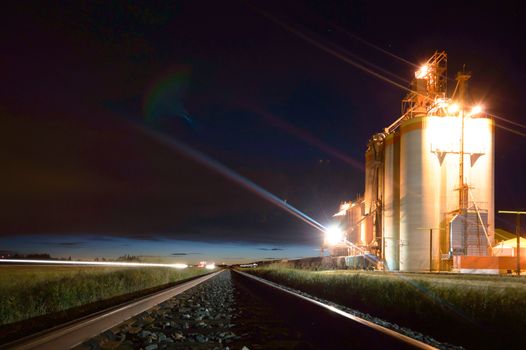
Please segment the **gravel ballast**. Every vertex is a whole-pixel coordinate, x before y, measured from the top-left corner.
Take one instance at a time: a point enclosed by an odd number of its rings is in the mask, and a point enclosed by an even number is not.
[[[300,330],[291,329],[290,325],[273,312],[264,300],[253,295],[241,285],[231,278],[231,271],[225,271],[217,276],[128,320],[121,324],[80,345],[75,349],[142,349],[146,350],[169,349],[240,349],[245,350],[279,348],[283,349],[292,348],[312,349],[316,348],[301,340],[303,336]]]

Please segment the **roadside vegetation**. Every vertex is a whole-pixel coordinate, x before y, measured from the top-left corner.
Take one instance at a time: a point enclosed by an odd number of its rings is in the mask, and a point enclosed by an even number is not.
[[[275,282],[360,311],[432,336],[439,341],[476,348],[497,348],[506,344],[513,344],[513,340],[526,329],[526,278],[496,276],[395,273],[344,270],[328,271],[312,271],[287,268],[276,264],[245,271]]]
[[[8,266],[0,266],[0,325],[3,325],[38,316],[56,313],[86,304],[94,303],[122,295],[132,293],[182,280],[208,272],[203,269],[190,268],[179,270],[168,268],[131,268],[60,266]]]

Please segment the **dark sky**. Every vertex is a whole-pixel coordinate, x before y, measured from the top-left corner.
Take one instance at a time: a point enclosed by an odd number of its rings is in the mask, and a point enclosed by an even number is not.
[[[316,230],[153,138],[142,130],[157,130],[212,157],[324,224],[329,222],[340,201],[350,199],[363,190],[363,173],[360,166],[368,137],[397,119],[404,91],[359,70],[279,27],[244,1],[106,2],[58,2],[27,2],[2,8],[0,72],[1,81],[0,110],[0,234],[5,237],[63,236],[65,244],[75,237],[119,237],[144,242],[171,239],[197,242],[317,246],[320,235]],[[449,74],[451,78],[465,64],[472,73],[472,100],[481,101],[492,113],[526,124],[526,66],[526,8],[521,1],[490,4],[429,2],[414,3],[354,1],[254,2],[281,21],[315,37],[319,43],[338,46],[409,81],[413,68],[354,39],[347,31],[411,61],[421,63],[436,50],[446,50],[449,56]],[[496,133],[496,209],[526,208],[525,138],[498,129]],[[511,218],[499,217],[496,224],[510,229]]]

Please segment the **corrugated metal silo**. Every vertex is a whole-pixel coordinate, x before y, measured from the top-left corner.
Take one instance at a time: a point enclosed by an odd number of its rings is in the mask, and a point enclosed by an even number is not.
[[[373,219],[371,215],[370,215],[373,210],[374,206],[373,194],[374,190],[374,175],[375,171],[374,166],[374,152],[372,148],[368,147],[365,154],[365,181],[364,198],[363,207],[364,211],[363,214],[365,217],[361,224],[360,240],[358,244],[364,246],[369,245],[373,239]]]
[[[433,236],[433,242],[430,241],[429,229],[437,227],[438,223],[439,209],[437,191],[439,181],[440,169],[439,162],[431,151],[429,141],[428,118],[424,115],[418,115],[413,118],[403,121],[400,127],[400,235],[400,271],[420,271],[432,268],[437,269],[439,261],[439,238],[437,234]]]
[[[399,234],[400,216],[400,132],[394,132],[387,135],[385,139],[384,158],[384,192],[382,213],[383,223],[383,236],[384,256],[387,270],[399,270],[399,242],[400,238]]]
[[[465,159],[466,169],[465,175],[466,181],[470,188],[468,199],[472,209],[476,209],[483,212],[487,212],[487,223],[488,227],[487,232],[492,247],[494,244],[494,141],[494,128],[493,121],[489,118],[484,118],[468,118],[466,122],[465,145],[467,154]]]

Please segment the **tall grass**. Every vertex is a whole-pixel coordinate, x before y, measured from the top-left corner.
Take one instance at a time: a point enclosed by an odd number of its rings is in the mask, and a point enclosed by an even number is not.
[[[6,324],[38,316],[65,310],[82,305],[107,299],[117,296],[142,290],[174,282],[204,273],[203,269],[191,269],[178,270],[167,268],[115,268],[99,267],[15,266],[1,266],[0,271],[0,325]]]
[[[514,278],[494,276],[473,276],[414,274],[400,274],[376,272],[352,271],[322,272],[291,269],[274,265],[247,271],[262,277],[308,293],[361,311],[433,336],[440,340],[463,345],[479,347],[494,347],[510,341],[518,334],[522,334],[526,328],[526,280],[522,278]]]

